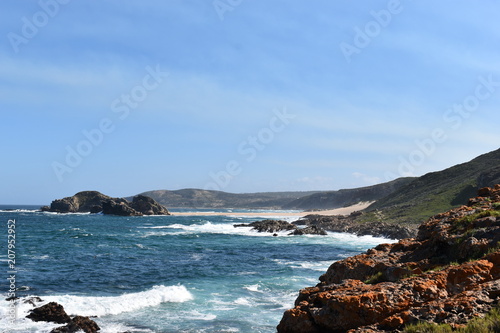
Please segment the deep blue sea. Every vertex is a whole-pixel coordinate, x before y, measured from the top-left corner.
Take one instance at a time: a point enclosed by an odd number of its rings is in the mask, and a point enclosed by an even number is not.
[[[274,332],[285,310],[292,307],[299,289],[317,284],[319,276],[335,261],[361,252],[380,243],[390,241],[385,239],[332,233],[326,236],[290,236],[281,232],[278,237],[244,228],[234,228],[232,224],[251,222],[265,218],[226,216],[175,216],[119,217],[94,214],[59,214],[38,212],[29,207],[13,211],[0,207],[2,241],[0,257],[1,272],[0,332],[48,332],[59,325],[32,321],[24,318],[32,306],[22,302],[29,296],[39,296],[44,300],[39,306],[51,301],[61,303],[70,315],[94,316],[102,332]],[[8,219],[15,220],[15,273],[17,320],[11,324],[9,312],[13,303],[5,300],[9,290],[8,243]],[[288,217],[289,222],[296,219]]]

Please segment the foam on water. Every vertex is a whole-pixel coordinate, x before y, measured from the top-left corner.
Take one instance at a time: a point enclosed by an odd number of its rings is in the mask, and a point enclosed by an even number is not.
[[[180,224],[176,224],[160,226],[146,227],[141,227],[141,229],[155,230],[144,233],[143,237],[176,235],[183,234],[200,234],[205,233],[214,234],[233,235],[256,236],[262,236],[267,237],[272,236],[272,233],[260,232],[260,233],[250,227],[234,227],[232,223],[213,223],[209,221],[202,224],[192,224],[188,225]],[[276,233],[281,236],[286,236],[291,231],[285,231],[281,232]],[[163,230],[161,231],[155,231],[157,230]]]
[[[155,286],[151,289],[143,292],[125,294],[120,296],[108,297],[99,297],[77,296],[66,295],[60,296],[50,296],[44,297],[44,300],[57,302],[64,305],[66,312],[69,314],[88,316],[95,316],[99,317],[107,315],[116,315],[125,312],[135,311],[147,307],[156,306],[168,302],[186,302],[194,299],[192,295],[183,285],[173,286],[166,286],[160,285]]]
[[[194,299],[193,295],[182,285],[172,286],[167,286],[159,285],[142,292],[124,294],[119,296],[97,297],[68,295],[50,296],[43,296],[43,302],[35,304],[38,307],[51,302],[56,302],[62,305],[67,313],[71,316],[78,315],[94,317],[101,317],[111,315],[116,315],[127,312],[131,312],[140,310],[144,308],[157,306],[163,303],[183,303]],[[6,301],[0,301],[0,331],[7,329],[12,329],[12,331],[27,332],[34,332],[43,331],[61,325],[53,325],[49,323],[35,323],[30,320],[25,318],[33,307],[32,305],[24,302],[27,298],[22,298],[16,303],[17,317],[18,319],[14,327],[9,327],[8,315],[11,303]],[[119,325],[115,325],[117,329],[116,332],[124,328]],[[106,328],[105,332],[115,332],[110,328]]]

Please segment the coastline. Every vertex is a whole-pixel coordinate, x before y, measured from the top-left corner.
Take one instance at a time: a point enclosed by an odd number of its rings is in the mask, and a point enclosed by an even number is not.
[[[294,217],[301,218],[312,214],[317,215],[328,216],[332,216],[341,215],[346,216],[356,211],[359,211],[364,209],[371,205],[374,202],[362,202],[351,206],[328,210],[308,211],[298,212],[292,213],[287,211],[281,212],[277,211],[271,212],[170,212],[174,216],[221,216],[244,217],[274,217],[278,216],[289,217]]]

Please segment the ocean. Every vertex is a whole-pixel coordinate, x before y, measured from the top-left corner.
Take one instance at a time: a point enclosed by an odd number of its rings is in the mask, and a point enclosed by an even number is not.
[[[54,301],[60,303],[70,315],[92,316],[104,333],[145,332],[275,332],[284,311],[292,307],[300,289],[317,284],[319,276],[335,261],[360,253],[380,243],[393,241],[369,236],[358,237],[348,234],[330,233],[326,235],[288,236],[287,232],[279,233],[278,237],[244,228],[234,228],[232,224],[253,222],[264,218],[237,216],[165,216],[121,217],[96,214],[59,214],[34,211],[34,207],[13,207],[22,209],[10,210],[0,207],[2,242],[0,257],[1,274],[0,332],[48,332],[59,324],[32,321],[25,318],[32,306],[23,302],[29,297],[38,296],[44,301],[40,305]],[[6,301],[13,275],[15,279],[17,302]],[[15,235],[15,247],[8,252],[9,233]],[[15,321],[10,312],[14,307],[17,312]],[[15,259],[15,267],[9,267],[9,259]],[[297,218],[282,217],[290,222]],[[276,218],[280,218],[280,212],[276,211]]]

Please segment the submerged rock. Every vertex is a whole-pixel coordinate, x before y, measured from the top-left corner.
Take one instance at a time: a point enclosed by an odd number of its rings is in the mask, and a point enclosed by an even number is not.
[[[499,304],[500,298],[500,199],[500,184],[494,188],[482,189],[479,197],[471,200],[469,204],[432,217],[420,226],[417,237],[405,239],[393,244],[382,244],[362,254],[333,263],[316,286],[301,290],[293,308],[285,312],[277,328],[279,333],[360,332],[385,332],[402,330],[405,325],[422,321],[458,325],[465,324],[471,319],[486,313]]]

